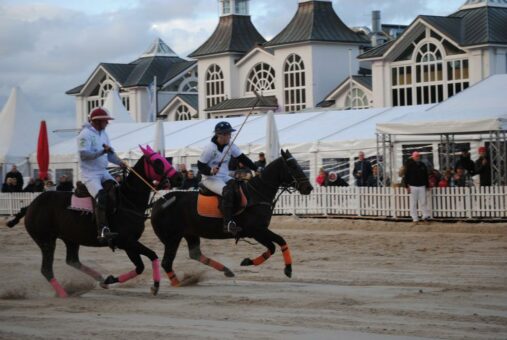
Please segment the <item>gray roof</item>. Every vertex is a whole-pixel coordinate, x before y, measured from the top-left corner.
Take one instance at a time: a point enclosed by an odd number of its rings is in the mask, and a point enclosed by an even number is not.
[[[161,86],[197,63],[194,61],[188,61],[178,57],[158,57],[150,57],[140,58],[129,64],[123,64],[101,63],[98,67],[103,67],[122,87],[149,86],[153,81],[155,75],[157,78],[157,86]],[[83,88],[85,84],[83,84],[66,92],[66,94],[79,94]]]
[[[250,16],[238,15],[229,15],[227,16],[222,16],[213,34],[200,47],[190,54],[190,57],[201,57],[209,55],[213,55],[227,52],[231,53],[246,53],[256,46],[262,44],[266,41],[257,30],[251,21]]]
[[[497,7],[485,6],[481,7],[461,10],[447,17],[435,16],[418,16],[409,27],[412,27],[417,20],[421,19],[438,30],[459,45],[464,47],[469,46],[488,44],[496,44],[507,45],[507,8]],[[368,51],[360,55],[358,59],[366,59],[378,57],[382,57],[395,41],[399,39],[389,42],[383,45]]]
[[[353,75],[352,77],[354,81],[355,81],[370,90],[372,90],[372,76]],[[316,105],[322,107],[326,107],[321,105],[320,104],[325,102],[329,102],[328,98],[337,90],[341,87],[348,81],[349,81],[350,77],[346,77],[342,82],[326,95],[324,101]]]
[[[276,36],[272,40],[265,44],[265,46],[273,46],[304,42],[316,41],[329,42],[340,42],[368,44],[369,40],[354,32],[341,21],[334,10],[331,2],[323,1],[310,1],[306,2],[301,2],[295,15],[287,26]]]
[[[207,109],[204,111],[221,111],[239,109],[251,109],[255,104],[255,108],[278,108],[278,104],[276,96],[264,96],[257,104],[257,98],[255,97],[242,98],[230,99],[225,100],[219,103],[214,106]]]
[[[179,94],[175,97],[178,97],[185,102],[190,105],[193,109],[198,110],[198,95],[197,93],[195,94]]]

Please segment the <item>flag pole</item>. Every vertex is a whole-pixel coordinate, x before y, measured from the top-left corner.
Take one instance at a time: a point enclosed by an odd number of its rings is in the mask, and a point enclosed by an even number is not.
[[[157,120],[158,108],[158,103],[157,86],[157,76],[154,76],[154,115],[153,120],[154,122]]]

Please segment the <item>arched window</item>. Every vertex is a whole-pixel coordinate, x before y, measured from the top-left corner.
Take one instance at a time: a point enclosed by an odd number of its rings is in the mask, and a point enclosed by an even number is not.
[[[427,104],[440,102],[469,87],[469,62],[465,51],[458,48],[435,32],[428,29],[415,41],[416,45],[409,46],[392,65],[391,83],[392,87],[392,106],[398,106]]]
[[[186,74],[184,78],[181,82],[178,87],[178,91],[181,92],[194,92],[194,93],[198,92],[198,84],[197,67],[194,68],[194,69]]]
[[[113,88],[114,87],[114,83],[110,78],[106,78],[100,85],[99,92],[99,96],[101,100],[101,105],[103,105],[106,98],[109,93]]]
[[[305,68],[304,63],[300,56],[292,53],[287,59],[284,66],[284,75],[285,111],[298,111],[306,108],[306,86]]]
[[[348,109],[365,109],[370,108],[369,100],[367,95],[362,89],[355,87],[353,87],[348,93],[347,98],[346,96],[345,107]]]
[[[189,109],[186,105],[181,105],[177,108],[176,113],[176,115],[175,120],[178,121],[190,120],[192,119],[192,115]]]
[[[206,75],[206,108],[209,108],[217,104],[225,99],[224,78],[223,72],[219,66],[213,63],[208,69]]]
[[[275,72],[273,68],[268,64],[264,63],[260,63],[253,67],[249,74],[247,81],[246,88],[246,92],[253,92],[254,90],[258,92],[270,91],[275,90]]]

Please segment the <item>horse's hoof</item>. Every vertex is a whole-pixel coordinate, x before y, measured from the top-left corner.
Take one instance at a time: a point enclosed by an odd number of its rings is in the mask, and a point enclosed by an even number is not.
[[[104,289],[108,289],[109,287],[109,285],[104,282],[106,281],[102,281],[100,282],[99,283],[100,287]]]
[[[152,295],[156,296],[158,294],[159,288],[158,286],[152,286],[151,288],[150,286],[150,290],[152,294]]]
[[[291,278],[292,274],[292,267],[291,265],[287,265],[284,270],[285,275],[290,278]]]
[[[241,266],[250,266],[254,264],[252,260],[250,258],[246,258],[241,262]]]
[[[102,283],[102,284],[107,285],[113,284],[119,281],[114,277],[115,276],[109,275]]]
[[[224,267],[224,275],[227,277],[234,277],[235,275],[231,270],[226,267]]]

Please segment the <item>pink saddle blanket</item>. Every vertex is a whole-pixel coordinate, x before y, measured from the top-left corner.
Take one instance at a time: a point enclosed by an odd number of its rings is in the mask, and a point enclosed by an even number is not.
[[[71,204],[69,208],[69,209],[84,212],[93,213],[93,204],[92,199],[93,198],[89,197],[80,198],[74,195],[72,195],[71,200]]]

